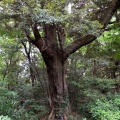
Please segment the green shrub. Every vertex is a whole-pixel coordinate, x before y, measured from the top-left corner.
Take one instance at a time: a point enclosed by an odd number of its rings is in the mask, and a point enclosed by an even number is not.
[[[99,100],[99,99],[94,103],[96,104],[93,104],[89,107],[91,107],[90,111],[92,114],[92,119],[95,120],[119,120],[120,118],[120,95],[116,95],[118,96],[112,96],[111,99],[107,100],[108,99],[104,100]]]
[[[10,108],[11,109],[13,109],[13,107],[16,101],[15,102],[16,94],[16,93],[12,91],[10,91],[5,87],[6,86],[2,84],[0,87],[0,115],[6,115],[4,116],[9,115]]]
[[[40,101],[31,100],[28,100],[24,101],[24,102],[22,106],[20,105],[19,104],[18,109],[15,109],[12,114],[12,118],[15,120],[39,120],[39,118],[41,118],[47,114],[48,114],[48,110],[47,107],[42,103],[41,105]]]
[[[114,94],[116,81],[112,79],[110,79],[104,78],[106,79],[100,78],[87,77],[83,78],[76,78],[76,76],[74,76],[75,80],[71,80],[70,77],[68,82],[69,86],[68,86],[70,102],[72,110],[77,112],[78,113],[82,114],[82,115],[90,117],[91,114],[89,114],[89,104],[94,103],[96,103],[94,102],[98,99],[102,100],[100,99],[104,99],[103,100],[107,97],[112,94]],[[72,74],[68,75],[71,76],[71,75]]]
[[[38,119],[34,114],[33,112],[28,112],[24,107],[20,107],[22,108],[19,108],[19,110],[14,110],[14,112],[12,116],[13,120],[38,120]]]

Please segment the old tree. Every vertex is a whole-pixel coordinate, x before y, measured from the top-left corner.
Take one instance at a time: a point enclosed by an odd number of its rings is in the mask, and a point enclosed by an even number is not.
[[[55,0],[6,0],[1,2],[0,1],[1,7],[0,5],[2,26],[8,30],[14,31],[17,33],[13,36],[23,42],[27,40],[38,48],[45,62],[46,67],[48,76],[48,99],[50,107],[50,114],[48,118],[50,120],[55,120],[59,119],[64,120],[68,120],[67,116],[70,111],[69,101],[68,98],[67,85],[65,79],[66,63],[69,56],[80,48],[90,43],[96,39],[96,35],[91,33],[95,33],[95,30],[99,29],[92,26],[98,26],[92,21],[99,21],[101,24],[101,30],[106,29],[108,24],[109,24],[112,17],[114,15],[116,19],[115,22],[119,19],[119,14],[118,10],[120,6],[120,0],[100,0],[102,1],[96,0],[76,0],[72,1],[64,0],[59,1]],[[88,29],[84,31],[84,26],[88,26]],[[71,43],[65,40],[72,41]],[[90,28],[94,28],[93,30]],[[64,103],[64,108],[63,106]]]

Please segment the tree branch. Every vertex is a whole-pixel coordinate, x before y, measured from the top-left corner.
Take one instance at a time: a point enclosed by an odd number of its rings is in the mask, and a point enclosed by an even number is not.
[[[32,28],[34,36],[36,40],[41,40],[42,38],[37,27],[37,24],[35,23]]]
[[[63,51],[65,40],[65,36],[66,36],[64,28],[61,27],[63,26],[57,26],[57,30],[58,38],[61,51],[62,49]]]
[[[35,39],[35,42],[39,50],[42,52],[48,49],[47,48],[47,47],[45,43],[45,39],[44,41],[41,36],[37,27],[37,26],[36,22],[32,28]]]
[[[37,47],[38,47],[37,43],[36,43],[35,39],[31,38],[28,32],[26,30],[25,32],[26,36],[29,42],[31,43]]]
[[[31,52],[31,43],[29,41],[29,48],[27,49],[26,43],[22,42],[21,43],[23,46],[27,55],[29,56]]]
[[[25,50],[25,53],[28,54],[27,48],[25,43],[23,42],[20,43],[23,45],[23,46]]]
[[[112,17],[120,7],[120,0],[113,0],[108,8],[108,9],[104,22],[104,27],[102,28],[106,28],[106,27],[109,23]]]
[[[90,43],[96,39],[96,36],[89,34],[87,35],[86,35],[77,39],[72,43],[65,48],[64,51],[64,59],[66,59],[69,55],[73,53],[77,50],[83,46],[84,46]]]

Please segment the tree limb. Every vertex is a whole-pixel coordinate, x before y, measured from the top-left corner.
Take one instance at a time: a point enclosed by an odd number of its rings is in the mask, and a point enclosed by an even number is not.
[[[32,28],[34,36],[36,40],[41,40],[42,38],[37,27],[37,24],[35,23]]]
[[[90,43],[96,39],[96,36],[89,34],[87,35],[86,35],[77,39],[72,43],[65,48],[64,51],[64,59],[66,59],[69,55],[73,53],[77,50],[83,46],[84,46]]]
[[[26,43],[22,42],[21,43],[23,46],[25,50],[25,52],[27,55],[28,57],[30,55],[31,51],[31,43],[29,41],[29,48],[27,49]]]
[[[34,45],[38,48],[38,46],[35,40],[36,39],[31,38],[28,32],[25,30],[26,38],[27,36],[28,41]]]
[[[60,48],[63,52],[63,50],[65,42],[65,36],[66,36],[64,28],[61,27],[63,26],[57,26],[57,31],[58,37]]]
[[[109,23],[112,17],[120,7],[120,0],[113,0],[108,8],[108,10],[106,16],[104,20],[104,27],[102,28],[105,28]]]
[[[47,45],[46,47],[45,42],[42,38],[37,27],[37,24],[35,23],[32,28],[32,29],[35,39],[36,44],[38,48],[41,52],[47,50]]]

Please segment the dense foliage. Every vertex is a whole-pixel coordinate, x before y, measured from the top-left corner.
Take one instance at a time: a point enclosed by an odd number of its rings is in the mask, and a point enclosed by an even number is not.
[[[49,88],[49,83],[45,59],[41,56],[43,53],[40,54],[41,49],[37,50],[38,46],[36,44],[36,38],[34,30],[34,25],[38,25],[37,28],[41,36],[45,41],[45,45],[47,43],[45,27],[46,24],[54,25],[58,26],[56,28],[57,33],[58,28],[64,27],[64,35],[66,38],[65,44],[65,48],[69,47],[77,38],[84,38],[84,35],[91,34],[97,37],[92,43],[82,47],[81,49],[76,49],[76,52],[71,55],[67,60],[65,66],[66,79],[68,86],[68,91],[67,97],[69,98],[67,102],[65,99],[62,100],[57,117],[63,116],[62,111],[68,104],[71,110],[68,114],[68,120],[120,120],[120,48],[120,9],[120,4],[119,0],[72,0],[74,1],[64,0],[59,1],[57,0],[5,0],[0,2],[0,26],[1,24],[0,33],[0,120],[47,120],[51,110],[49,92],[49,90],[54,88]],[[57,41],[62,49],[64,49],[61,42]],[[45,46],[41,47],[46,50]],[[57,51],[62,53],[64,51]],[[58,38],[60,37],[58,33]]]

